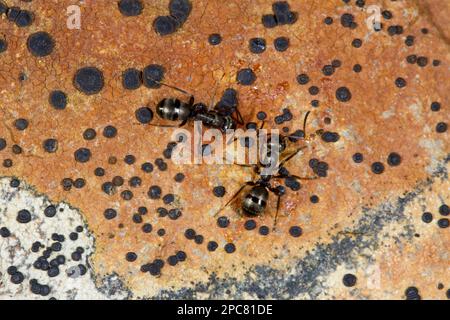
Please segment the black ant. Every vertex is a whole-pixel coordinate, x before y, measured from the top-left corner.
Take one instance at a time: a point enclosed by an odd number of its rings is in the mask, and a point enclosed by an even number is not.
[[[156,82],[162,85],[178,91],[190,97],[187,103],[177,98],[164,98],[156,105],[156,111],[159,117],[165,120],[174,121],[181,121],[179,127],[184,126],[188,121],[192,120],[201,121],[206,127],[218,129],[224,133],[228,130],[232,130],[236,129],[238,124],[242,125],[244,122],[240,113],[237,108],[233,109],[237,116],[237,120],[231,114],[223,114],[210,108],[203,103],[196,103],[193,95],[179,88],[159,82]],[[174,126],[159,125],[155,126],[168,127],[172,127]]]
[[[259,177],[245,183],[219,211],[214,215],[216,216],[224,209],[230,205],[240,194],[246,187],[250,186],[251,188],[245,195],[240,206],[247,215],[256,216],[263,214],[267,206],[270,191],[277,196],[277,206],[273,229],[275,229],[277,222],[279,212],[281,197],[285,194],[285,190],[284,186],[279,186],[275,187],[271,185],[271,180],[280,178],[284,179],[289,178],[293,178],[297,180],[314,180],[319,177],[301,177],[291,174],[285,169],[284,165],[296,156],[301,151],[307,147],[303,146],[298,148],[278,163],[278,156],[275,157],[271,150],[276,150],[281,156],[286,150],[288,139],[295,140],[299,139],[305,136],[306,122],[310,112],[305,115],[304,123],[303,134],[296,134],[288,136],[280,136],[276,144],[277,139],[272,139],[272,135],[268,136],[267,145],[272,144],[267,149],[266,157],[272,161],[276,160],[277,164],[275,170],[275,174],[268,174],[261,172],[261,169],[266,169],[267,165],[261,163],[261,161],[256,165],[236,164],[245,167],[252,167],[255,175],[256,173]],[[262,129],[265,123],[259,128]]]

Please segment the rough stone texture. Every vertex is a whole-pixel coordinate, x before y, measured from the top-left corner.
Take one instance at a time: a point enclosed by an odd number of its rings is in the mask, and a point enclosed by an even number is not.
[[[448,27],[449,8],[445,1],[365,1],[390,10],[395,17],[391,20],[383,20],[384,32],[370,32],[363,24],[368,14],[354,5],[344,5],[342,1],[290,1],[291,9],[299,13],[299,20],[294,25],[265,29],[260,22],[263,14],[271,13],[271,0],[226,1],[196,0],[187,22],[173,35],[160,37],[151,29],[155,16],[167,14],[167,1],[146,2],[143,14],[134,18],[122,17],[115,1],[85,1],[82,6],[82,30],[67,30],[64,12],[71,1],[19,3],[37,15],[32,27],[18,29],[3,16],[0,20],[1,33],[8,42],[8,50],[0,55],[0,136],[7,140],[8,148],[0,152],[0,162],[10,157],[15,162],[13,168],[0,167],[0,176],[17,176],[54,202],[69,203],[80,212],[70,211],[80,222],[82,214],[95,238],[95,253],[90,258],[97,290],[87,278],[75,286],[86,289],[76,297],[188,298],[334,298],[357,299],[374,298],[403,299],[406,287],[416,286],[425,299],[444,299],[450,284],[449,230],[436,227],[439,206],[450,201],[448,175],[449,135],[435,133],[436,122],[449,122],[450,86]],[[339,133],[341,138],[336,144],[325,143],[317,136],[304,144],[309,147],[287,165],[290,171],[302,176],[312,174],[308,166],[309,159],[317,158],[330,164],[327,178],[304,182],[300,192],[288,191],[282,201],[281,214],[277,229],[265,237],[243,230],[244,218],[231,207],[222,213],[232,220],[228,229],[219,229],[213,216],[251,175],[250,170],[236,166],[176,166],[170,163],[166,172],[155,170],[152,175],[141,175],[140,164],[159,157],[170,139],[170,129],[139,125],[133,115],[137,108],[146,104],[153,109],[161,98],[178,94],[168,88],[124,91],[121,82],[122,71],[133,67],[141,69],[150,64],[162,64],[166,70],[165,81],[193,93],[198,101],[209,102],[230,86],[239,90],[239,108],[246,121],[256,121],[256,113],[262,109],[270,115],[266,127],[277,127],[272,119],[288,106],[295,120],[285,124],[292,129],[302,128],[304,112],[313,109],[308,127],[311,132],[320,128]],[[97,95],[85,96],[73,87],[73,76],[78,68],[94,65],[103,71],[106,87]],[[183,216],[177,221],[157,217],[155,211],[163,202],[147,199],[147,189],[154,183],[177,195],[176,206],[182,208]],[[28,235],[14,234],[12,218],[4,213],[20,205],[22,200],[38,212],[43,200],[26,191],[13,193],[19,202],[5,200],[9,190],[3,179],[0,223],[12,224],[13,240],[30,241]],[[118,174],[127,179],[135,175],[143,177],[143,186],[134,190],[134,199],[125,203],[118,194],[108,196],[101,192],[101,184]],[[55,37],[56,47],[52,54],[43,58],[33,57],[26,48],[27,35],[43,30]],[[140,272],[140,266],[157,258],[165,258],[183,249],[189,258],[175,267],[166,266],[158,278]],[[48,103],[48,93],[57,89],[65,91],[70,99],[65,111],[54,110]],[[142,234],[141,225],[131,222],[131,216],[143,204],[151,211],[143,220],[152,223],[154,230],[151,234]],[[250,66],[258,78],[252,86],[238,86],[235,81],[237,71]],[[412,53],[441,61],[440,67],[409,65],[404,59]],[[266,52],[258,56],[248,51],[248,39],[263,36],[269,44]],[[64,192],[60,183],[65,177],[86,179],[87,187]],[[80,147],[90,147],[93,157],[87,164],[76,163],[72,155]],[[10,298],[13,293],[29,295],[5,283],[4,263],[0,263],[2,275],[1,298]],[[205,236],[205,244],[197,245],[184,238],[184,230],[190,227]],[[347,12],[354,14],[359,27],[352,31],[340,25],[340,15]],[[267,213],[257,219],[258,225],[272,225],[276,199],[272,196]],[[13,253],[12,262],[22,261],[24,273],[29,263],[29,245]],[[323,76],[320,69],[334,59],[342,60],[342,66],[330,77]],[[282,53],[275,51],[271,43],[279,36],[290,37],[290,48]],[[352,100],[346,103],[336,101],[335,90],[345,85],[352,91]],[[44,153],[42,141],[51,137],[59,140],[59,150],[54,154]],[[353,272],[358,278],[356,286],[348,289],[342,285],[342,275]],[[105,139],[100,133],[106,125],[115,125],[119,133],[116,139]],[[394,151],[402,156],[401,166],[389,167],[386,163],[388,154]],[[385,162],[386,170],[381,176],[371,173],[370,164],[376,161]],[[403,25],[404,35],[391,37],[385,31],[388,25]],[[13,121],[21,117],[29,119],[29,128],[20,132],[14,129]],[[224,41],[218,46],[209,46],[208,34],[220,32]],[[120,215],[115,220],[105,221],[103,210],[116,207]],[[97,139],[84,142],[82,134],[89,126],[97,130]],[[212,196],[212,187],[225,185],[228,193],[221,199]],[[307,73],[312,79],[307,86],[299,86],[295,79],[299,73]],[[300,238],[292,238],[287,232],[292,225],[300,225],[304,232]],[[423,211],[432,211],[435,220],[430,224],[422,223],[421,218]],[[226,254],[222,248],[226,242],[232,242],[238,247],[234,254]],[[211,254],[205,249],[208,240],[218,241],[219,249]],[[136,155],[136,165],[128,166],[121,161],[126,154]],[[107,175],[99,179],[92,174],[97,165],[105,167]],[[127,251],[135,251],[139,257],[133,264],[123,259]],[[357,165],[351,160],[354,152],[364,153],[364,163]],[[10,146],[16,142],[25,150],[22,155],[13,155]],[[180,170],[187,176],[183,183],[175,184],[172,178]],[[394,84],[396,77],[406,78],[407,86],[400,90]],[[408,34],[416,37],[415,45],[407,48],[403,42]],[[320,87],[320,94],[313,97],[307,92],[310,84]],[[431,101],[440,101],[441,112],[430,112]],[[350,45],[354,38],[363,39],[363,46],[357,50]],[[322,21],[327,15],[334,18],[334,25],[326,26]],[[364,70],[358,74],[351,71],[355,63],[361,64]],[[119,159],[117,165],[109,165],[107,159],[113,155]],[[319,196],[320,202],[313,205],[308,198],[314,194]],[[312,99],[320,100],[319,108],[309,107]],[[166,236],[156,236],[156,229],[164,227]],[[5,243],[10,244],[0,237],[2,258]],[[58,223],[64,227],[68,222],[58,216]],[[57,297],[69,297],[62,288]],[[27,80],[19,81],[19,73],[25,73]],[[87,238],[86,246],[92,249],[92,238]],[[442,283],[445,289],[437,290],[438,283]],[[429,28],[427,36],[420,31]]]

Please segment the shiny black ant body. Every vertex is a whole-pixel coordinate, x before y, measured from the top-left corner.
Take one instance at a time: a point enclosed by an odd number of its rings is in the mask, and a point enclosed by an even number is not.
[[[267,206],[269,197],[269,193],[274,193],[277,197],[277,208],[273,227],[275,230],[279,211],[281,198],[285,193],[285,187],[280,185],[276,187],[272,186],[271,181],[280,178],[284,179],[289,178],[299,180],[314,180],[318,177],[300,177],[289,173],[284,166],[287,162],[294,158],[298,153],[306,148],[306,145],[298,148],[278,163],[275,169],[275,174],[266,174],[260,171],[265,169],[268,165],[260,163],[257,165],[248,165],[236,164],[245,167],[252,167],[254,173],[259,177],[245,183],[221,209],[216,213],[215,217],[224,209],[230,205],[241,193],[247,187],[251,187],[249,191],[244,195],[241,205],[242,210],[248,215],[253,216],[257,216],[263,214]],[[288,136],[281,136],[274,140],[272,135],[269,135],[267,141],[267,149],[266,157],[273,161],[278,161],[278,155],[274,155],[271,150],[276,150],[281,157],[286,151],[289,140],[294,141],[305,137],[306,122],[310,112],[305,115],[303,132]],[[262,129],[265,123],[259,128]]]
[[[233,109],[237,116],[237,119],[228,114],[223,114],[216,110],[212,110],[202,103],[195,103],[194,96],[179,88],[158,82],[160,84],[166,86],[189,96],[188,102],[184,102],[177,98],[164,98],[156,105],[156,111],[159,117],[165,120],[174,121],[181,121],[179,127],[184,126],[189,120],[200,121],[207,127],[218,129],[224,133],[228,130],[232,130],[236,129],[238,124],[243,125],[243,120],[241,115],[237,108]],[[159,125],[163,127],[173,127],[171,126]]]

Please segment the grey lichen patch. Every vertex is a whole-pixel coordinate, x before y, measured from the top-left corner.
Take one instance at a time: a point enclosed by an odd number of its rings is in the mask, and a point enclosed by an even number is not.
[[[80,212],[65,203],[53,203],[47,198],[34,192],[32,188],[21,181],[19,187],[10,187],[11,178],[0,178],[0,227],[8,229],[11,235],[7,237],[0,237],[0,299],[47,299],[51,297],[58,299],[122,299],[129,296],[128,292],[115,276],[104,280],[101,288],[96,288],[94,280],[95,276],[88,260],[95,250],[95,240],[84,221]],[[7,271],[10,266],[16,267],[24,278],[20,284],[13,284]],[[50,292],[44,295],[32,293],[30,282],[34,278],[40,286],[48,286]],[[17,212],[24,209],[28,210],[31,214],[31,221],[27,223],[18,223],[17,218]],[[64,257],[64,263],[56,265],[59,272],[47,270],[52,266],[52,262],[57,256]],[[50,252],[50,257],[42,260],[43,252],[55,243],[60,243],[61,249],[58,244],[55,249]],[[44,214],[45,209],[52,204],[56,208],[56,213],[53,217],[49,217]],[[33,243],[39,241],[42,245],[37,252],[32,252]],[[55,234],[64,237],[64,241],[56,241],[51,237]],[[82,253],[80,259],[71,255],[77,251]],[[72,233],[77,233],[77,239],[72,240],[68,237]],[[41,267],[37,268],[38,264],[39,259]],[[77,231],[77,227],[83,227]],[[44,266],[48,262],[50,266]],[[53,267],[57,264],[53,261]]]

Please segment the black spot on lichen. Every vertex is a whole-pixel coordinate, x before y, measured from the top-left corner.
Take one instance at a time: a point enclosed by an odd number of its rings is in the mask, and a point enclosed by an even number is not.
[[[87,95],[91,95],[99,93],[103,89],[104,85],[104,81],[103,74],[98,68],[94,67],[86,67],[78,70],[75,75],[73,81],[74,86],[80,91]]]
[[[55,43],[51,35],[46,32],[38,32],[30,35],[27,41],[27,45],[28,49],[31,53],[33,55],[37,57],[42,57],[50,55],[52,53],[55,46]]]

